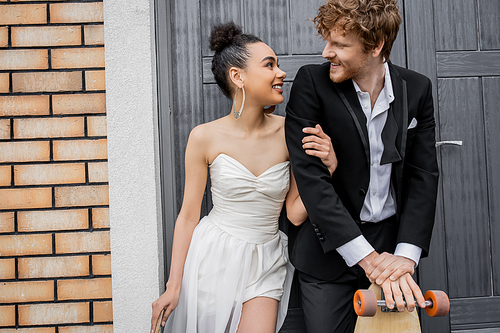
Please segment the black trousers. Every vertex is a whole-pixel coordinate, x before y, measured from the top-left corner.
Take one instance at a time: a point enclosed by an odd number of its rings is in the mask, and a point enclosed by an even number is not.
[[[353,298],[354,294],[357,289],[365,289],[369,287],[370,283],[363,269],[357,265],[348,268],[339,278],[332,281],[325,281],[314,277],[303,272],[298,271],[298,278],[300,286],[302,306],[304,313],[304,317],[308,333],[353,333],[357,318],[353,306]],[[396,245],[398,228],[396,217],[392,217],[377,223],[365,223],[360,225],[360,229],[367,240],[375,249],[379,253],[386,252],[393,253]]]

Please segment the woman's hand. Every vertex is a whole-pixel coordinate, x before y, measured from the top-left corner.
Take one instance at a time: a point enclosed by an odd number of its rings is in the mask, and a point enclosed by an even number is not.
[[[174,288],[169,288],[167,285],[167,290],[155,301],[152,304],[151,332],[154,333],[160,316],[164,309],[163,317],[161,321],[161,326],[164,326],[168,318],[177,305],[179,300],[180,291],[174,290]]]
[[[303,129],[303,132],[310,135],[304,137],[302,141],[303,145],[303,148],[308,155],[315,156],[321,159],[323,163],[328,169],[330,173],[330,176],[332,176],[336,168],[338,163],[335,152],[332,145],[330,137],[324,133],[320,125],[318,124],[314,127],[307,127]]]

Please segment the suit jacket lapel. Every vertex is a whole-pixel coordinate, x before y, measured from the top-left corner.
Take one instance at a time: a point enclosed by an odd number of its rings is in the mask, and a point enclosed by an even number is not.
[[[370,159],[370,151],[369,146],[368,135],[366,125],[366,117],[362,109],[353,84],[351,80],[347,80],[339,84],[333,84],[338,93],[351,116],[352,117],[361,139],[364,148],[367,161],[371,160]]]
[[[392,116],[397,126],[396,131],[397,131],[397,135],[395,139],[395,146],[400,156],[401,160],[405,158],[406,143],[408,120],[408,99],[406,81],[402,79],[396,69],[389,63],[391,78],[395,99],[391,105],[389,112],[388,117]]]

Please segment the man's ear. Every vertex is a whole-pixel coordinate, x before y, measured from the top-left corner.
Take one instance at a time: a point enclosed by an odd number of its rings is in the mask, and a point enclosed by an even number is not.
[[[243,85],[242,69],[235,67],[231,67],[229,71],[229,75],[232,82],[239,88],[241,88]]]
[[[380,55],[384,45],[385,45],[385,40],[382,40],[371,52],[373,57],[376,58]]]

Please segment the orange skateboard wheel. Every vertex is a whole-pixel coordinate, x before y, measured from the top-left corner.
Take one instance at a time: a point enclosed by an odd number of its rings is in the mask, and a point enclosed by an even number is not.
[[[438,290],[430,290],[425,293],[424,299],[432,301],[432,305],[425,308],[427,314],[432,317],[442,317],[448,314],[450,308],[450,304],[449,299],[446,293],[442,291]]]
[[[370,317],[375,315],[377,311],[377,301],[375,293],[371,290],[357,290],[354,296],[353,302],[355,311],[358,316],[370,316]]]

